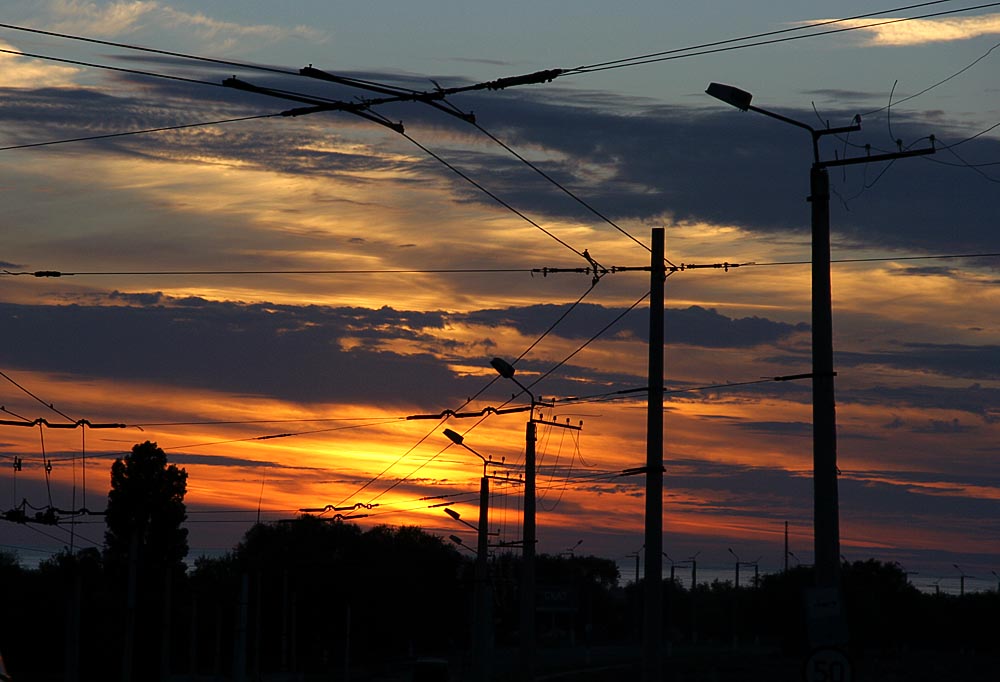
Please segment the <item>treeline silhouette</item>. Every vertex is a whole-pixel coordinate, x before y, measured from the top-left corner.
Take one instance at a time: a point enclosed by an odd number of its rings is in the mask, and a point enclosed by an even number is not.
[[[371,679],[401,670],[421,656],[462,661],[472,646],[473,558],[442,539],[414,527],[377,526],[366,530],[354,524],[306,515],[293,521],[253,525],[236,548],[222,558],[199,558],[189,570],[146,567],[135,578],[134,618],[129,619],[128,584],[120,567],[95,549],[61,553],[29,570],[10,555],[0,555],[0,651],[14,680],[21,680],[312,679]],[[910,585],[900,567],[870,559],[843,565],[843,581],[853,654],[873,670],[894,670],[889,662],[915,658],[967,666],[954,679],[973,679],[982,662],[997,660],[1000,596],[996,591],[961,596],[923,594]],[[719,581],[689,589],[665,580],[664,632],[673,655],[693,671],[745,652],[796,663],[807,648],[802,591],[814,583],[810,568],[801,567],[762,577],[757,585],[739,587]],[[539,555],[537,568],[539,652],[567,652],[562,664],[582,665],[602,650],[627,652],[638,640],[642,609],[642,584],[621,586],[615,562],[597,557]],[[507,679],[504,666],[516,657],[519,560],[515,554],[499,554],[490,561],[497,679]],[[925,675],[905,679],[933,679],[938,673],[922,664]],[[125,668],[126,646],[132,646],[132,667]]]

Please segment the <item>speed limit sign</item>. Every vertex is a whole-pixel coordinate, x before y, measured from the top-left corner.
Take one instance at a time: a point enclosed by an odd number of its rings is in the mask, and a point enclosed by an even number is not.
[[[849,658],[841,650],[831,647],[825,647],[814,650],[805,661],[803,672],[803,679],[807,682],[854,682],[853,667]]]

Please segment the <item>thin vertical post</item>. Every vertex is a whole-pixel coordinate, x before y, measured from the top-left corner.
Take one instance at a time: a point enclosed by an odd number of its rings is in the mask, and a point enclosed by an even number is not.
[[[827,170],[814,164],[810,176],[812,231],[812,321],[813,376],[814,522],[815,529],[814,540],[817,586],[821,588],[838,587],[840,565],[836,425],[834,383],[832,304],[830,253],[829,180]]]
[[[477,538],[477,553],[475,569],[475,630],[474,663],[476,671],[476,678],[482,682],[488,681],[490,668],[489,656],[490,642],[490,607],[488,565],[488,531],[489,479],[485,472],[485,463],[480,485],[480,505]]]
[[[520,644],[522,677],[526,682],[530,682],[534,677],[535,635],[535,555],[536,533],[536,506],[535,465],[536,425],[534,421],[534,401],[533,399],[531,417],[526,425],[525,472],[522,566],[522,581],[520,599]]]
[[[783,567],[784,572],[787,573],[788,571],[789,543],[789,525],[788,521],[784,521],[784,544]]]
[[[666,272],[664,258],[664,228],[653,228],[651,236],[650,301],[648,364],[647,440],[645,515],[645,566],[643,650],[643,679],[647,682],[659,682],[662,678],[660,649],[663,625],[662,553],[663,505],[663,393],[664,371],[664,290]]]

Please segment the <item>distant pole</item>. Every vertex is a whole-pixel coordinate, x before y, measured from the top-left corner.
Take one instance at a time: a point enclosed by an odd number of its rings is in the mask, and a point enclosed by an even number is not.
[[[233,677],[236,682],[244,682],[247,677],[247,632],[249,589],[249,576],[246,572],[241,577],[241,583],[239,603],[237,611],[233,657]]]
[[[525,472],[522,566],[522,582],[520,598],[520,641],[522,673],[523,679],[529,682],[534,679],[535,633],[535,555],[536,533],[536,488],[535,484],[536,470],[536,425],[534,421],[534,401],[533,399],[531,417],[526,425]]]
[[[964,596],[964,591],[965,579],[967,576],[957,563],[952,565],[959,571],[960,575],[960,596]]]
[[[662,560],[663,542],[663,401],[664,367],[664,290],[666,273],[664,259],[664,228],[652,228],[651,235],[650,301],[648,361],[647,442],[645,510],[645,580],[644,598],[645,604],[643,638],[643,679],[647,682],[659,682],[662,678],[660,649],[662,640],[663,616]]]
[[[343,678],[345,682],[350,682],[351,674],[351,630],[352,626],[351,609],[350,602],[345,607],[345,630],[344,653],[344,676]]]
[[[738,589],[739,588],[740,568],[741,562],[737,554],[731,548],[727,548],[727,551],[736,559],[735,568],[735,588]]]
[[[789,545],[789,522],[785,520],[784,525],[784,554],[783,558],[784,566],[784,572],[787,573],[788,571]]]
[[[490,645],[490,611],[491,601],[489,593],[488,558],[488,529],[489,479],[486,473],[486,460],[480,484],[480,505],[477,538],[477,554],[475,568],[475,637],[474,656],[478,679],[483,682],[489,679],[490,671],[489,653]]]
[[[128,562],[128,574],[124,642],[122,678],[123,682],[131,682],[132,678],[135,635],[137,579],[138,565],[138,547],[139,541],[138,530],[133,528],[130,539]]]
[[[171,613],[173,604],[172,591],[172,567],[168,565],[165,569],[164,581],[163,610],[161,616],[161,625],[162,631],[160,645],[160,676],[162,680],[168,680],[170,669],[170,661],[171,639],[170,635],[171,625]]]
[[[198,674],[198,601],[197,592],[193,592],[191,600],[191,613],[189,649],[189,669],[192,679],[197,678]]]

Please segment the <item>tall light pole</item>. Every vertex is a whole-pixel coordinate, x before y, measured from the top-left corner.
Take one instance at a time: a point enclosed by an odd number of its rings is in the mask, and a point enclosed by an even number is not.
[[[911,156],[933,153],[933,148],[861,157],[820,161],[819,142],[822,136],[853,132],[861,129],[859,118],[851,126],[817,129],[800,121],[751,105],[752,94],[731,86],[711,82],[706,93],[743,111],[753,111],[806,130],[811,134],[813,159],[810,175],[810,200],[812,207],[812,357],[814,488],[814,531],[816,582],[818,588],[833,588],[839,592],[839,504],[838,497],[832,313],[830,265],[829,181],[827,167],[886,161]]]
[[[960,596],[964,596],[965,580],[968,577],[975,577],[965,574],[964,571],[956,564],[952,565],[959,571],[960,575]]]
[[[523,392],[527,393],[531,401],[531,410],[525,433],[525,481],[523,511],[522,579],[520,598],[520,649],[522,678],[527,681],[533,680],[533,668],[535,653],[535,572],[536,528],[536,494],[535,487],[536,471],[535,452],[536,436],[535,409],[537,402],[533,393],[515,378],[515,367],[501,358],[493,358],[490,363],[500,376],[514,382]]]
[[[487,473],[488,459],[463,442],[465,437],[450,429],[445,429],[444,433],[454,444],[459,445],[478,457],[483,462],[483,472],[480,482],[480,498],[479,519],[477,531],[477,550],[475,572],[475,590],[473,663],[477,672],[477,679],[485,682],[489,678],[490,626],[490,613],[491,599],[489,594],[488,559],[488,526],[489,480]],[[461,520],[450,509],[446,509],[455,520]]]
[[[653,228],[651,232],[648,364],[647,437],[644,535],[646,552],[645,561],[644,612],[642,678],[647,682],[660,682],[662,678],[662,660],[661,655],[663,620],[662,554],[663,548],[663,427],[664,339],[665,233],[664,228]]]
[[[741,562],[738,556],[730,547],[726,550],[736,558],[735,569],[735,588],[738,589],[739,587],[739,578]]]

